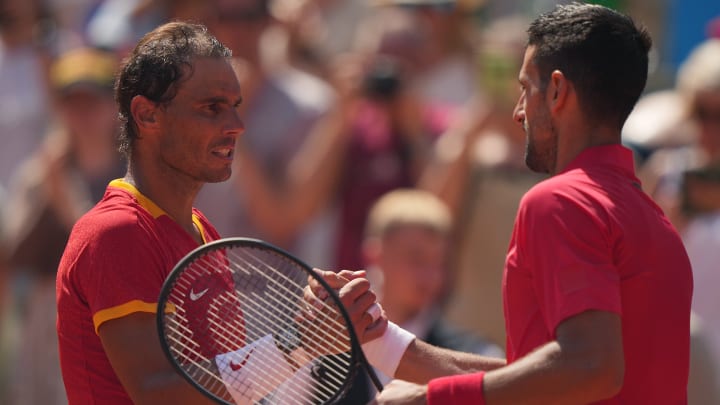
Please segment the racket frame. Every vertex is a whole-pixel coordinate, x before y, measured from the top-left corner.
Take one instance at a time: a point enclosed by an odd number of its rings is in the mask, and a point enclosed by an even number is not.
[[[242,246],[247,246],[267,250],[285,257],[296,264],[325,289],[348,327],[350,341],[352,366],[348,373],[347,381],[340,390],[333,395],[326,403],[334,403],[346,394],[360,367],[364,368],[372,383],[378,391],[382,391],[383,386],[374,370],[370,365],[364,354],[349,314],[346,309],[336,291],[306,263],[287,251],[260,239],[241,237],[230,237],[215,240],[199,246],[190,252],[177,263],[164,281],[158,300],[156,315],[156,322],[160,343],[164,353],[176,371],[193,386],[212,400],[229,405],[233,405],[204,388],[201,384],[197,383],[176,360],[167,341],[165,334],[166,305],[176,280],[181,276],[184,270],[197,260],[209,252]]]

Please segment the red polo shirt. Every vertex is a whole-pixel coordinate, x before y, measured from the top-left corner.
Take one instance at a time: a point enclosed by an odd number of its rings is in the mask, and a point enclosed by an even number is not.
[[[508,364],[513,362],[554,339],[557,326],[564,320],[587,310],[609,311],[621,315],[625,362],[624,386],[616,397],[599,403],[606,404],[686,404],[689,367],[689,326],[692,283],[691,267],[680,238],[659,207],[641,190],[639,180],[635,177],[632,152],[618,144],[586,149],[560,173],[532,188],[521,201],[507,257],[503,283],[503,295],[506,323]],[[429,403],[434,404],[449,400],[460,404],[471,398],[449,378],[430,383]],[[481,390],[480,379],[476,378],[469,383]]]
[[[104,197],[95,207],[80,219],[74,227],[59,266],[57,278],[57,327],[61,367],[69,404],[132,404],[109,362],[97,332],[104,322],[139,312],[155,313],[159,294],[164,281],[177,262],[199,244],[160,208],[131,185],[121,180],[114,180],[108,187]],[[215,240],[220,236],[199,211],[193,210],[193,221],[200,230],[205,241]],[[206,289],[207,285],[196,285],[195,289]]]

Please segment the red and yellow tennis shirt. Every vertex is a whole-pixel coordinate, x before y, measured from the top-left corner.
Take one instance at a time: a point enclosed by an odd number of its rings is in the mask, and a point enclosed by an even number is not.
[[[102,200],[76,223],[73,229],[60,264],[57,277],[57,326],[61,366],[68,397],[70,404],[132,404],[113,370],[97,334],[98,329],[104,322],[138,312],[155,313],[159,293],[166,278],[177,262],[198,245],[192,236],[155,204],[126,181],[116,180],[110,183]],[[193,221],[206,242],[220,238],[217,231],[198,210],[193,210]]]

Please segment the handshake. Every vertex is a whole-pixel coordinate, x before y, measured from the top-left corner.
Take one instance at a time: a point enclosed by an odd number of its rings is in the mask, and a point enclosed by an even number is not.
[[[355,372],[364,366],[379,391],[383,389],[370,364],[389,376],[393,375],[407,346],[414,340],[415,336],[389,322],[383,309],[377,302],[363,271],[343,271],[336,273],[316,269],[317,278],[309,275],[307,285],[290,321],[283,326],[235,351],[218,355],[214,361],[224,384],[234,403],[254,403],[261,398],[273,397],[274,401],[283,402],[289,398],[285,390],[315,398],[311,402],[328,402],[333,396],[341,396],[350,383]]]

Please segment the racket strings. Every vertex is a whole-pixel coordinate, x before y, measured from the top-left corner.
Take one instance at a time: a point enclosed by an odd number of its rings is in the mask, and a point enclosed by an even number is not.
[[[322,326],[333,327],[333,332],[344,332],[348,340],[339,342],[338,336],[344,333],[338,333],[331,336],[326,335],[320,336],[313,330],[308,327],[304,328],[303,331],[309,333],[317,339],[323,339],[326,344],[330,341],[341,344],[337,346],[330,346],[337,352],[345,352],[350,350],[349,335],[347,332],[348,325],[338,320],[342,318],[336,307],[324,301],[316,301],[322,305],[322,310],[312,314],[322,317]],[[296,311],[300,308],[300,303],[305,301],[302,298],[295,301],[281,300],[277,297],[293,297],[298,295],[302,295],[303,288],[295,281],[276,269],[271,265],[253,256],[273,275],[267,277],[267,281],[280,287],[283,294],[273,290],[274,294],[270,294],[270,298],[285,310]],[[279,278],[291,284],[292,287],[296,287],[296,291],[289,290],[284,284],[277,282]],[[233,256],[249,266],[257,270],[252,264],[233,252]],[[233,271],[239,270],[245,271],[243,266],[238,266]],[[237,264],[237,262],[231,260],[231,264]],[[301,275],[306,275],[303,271]],[[305,309],[310,310],[307,306]]]
[[[233,251],[227,253],[231,267],[231,271],[235,272],[239,270],[248,274],[248,267],[264,275],[268,284],[265,289],[275,294],[264,294],[264,298],[252,290],[253,299],[241,293],[242,301],[251,303],[267,301],[267,296],[288,313],[298,312],[300,300],[289,301],[281,298],[296,297],[304,290],[297,282],[276,269],[281,266],[268,263],[257,256],[244,251],[252,260],[245,259]],[[325,367],[332,366],[323,376],[326,384],[332,380],[340,388],[343,383],[342,375],[337,370],[347,371],[351,366],[349,353],[342,363],[337,363],[338,357],[325,357]],[[306,335],[321,341],[337,340],[337,332],[331,336],[320,335],[314,330],[304,326],[298,328],[299,324],[293,326]],[[337,328],[347,333],[347,328],[333,317],[328,316],[324,311],[319,314],[325,324],[333,325]],[[349,352],[349,346],[349,342],[340,342],[340,344],[332,347],[335,352]],[[256,305],[250,305],[250,311],[244,306],[244,313],[263,318],[263,313],[253,314],[251,310],[255,310]],[[278,319],[277,312],[269,312],[270,316],[283,324],[287,325],[288,319]],[[326,353],[309,351],[306,345],[306,350],[311,357],[317,358]],[[303,279],[307,278],[305,271],[296,271]],[[335,311],[335,308],[323,303],[325,309]],[[273,286],[281,289],[282,294],[276,290]],[[331,395],[335,390],[327,390]],[[278,257],[284,261],[284,257]],[[261,319],[263,323],[267,319]],[[261,268],[267,270],[262,272]],[[290,262],[295,269],[295,265]],[[286,285],[290,283],[290,288]]]
[[[330,364],[339,370],[348,370],[352,363],[349,354],[349,336],[346,325],[338,321],[339,314],[331,317],[323,311],[316,314],[320,319],[321,324],[328,325],[336,327],[331,335],[318,333],[316,328],[312,328],[303,324],[294,323],[290,326],[287,319],[280,319],[275,312],[268,312],[268,316],[272,318],[280,325],[286,325],[304,334],[306,338],[310,337],[317,341],[324,342],[323,347],[334,353],[343,353],[347,356],[344,362],[330,361]],[[271,284],[266,288],[275,294],[265,294],[261,297],[256,291],[252,291],[253,297],[249,297],[240,292],[242,302],[266,302],[268,298],[289,313],[297,312],[300,308],[300,300],[282,300],[278,297],[293,297],[298,295],[303,289],[293,280],[274,268],[278,266],[271,265],[253,256],[272,274],[266,280]],[[243,308],[244,313],[263,323],[268,319],[258,312],[255,305],[245,306]],[[313,349],[305,344],[304,349],[314,359],[329,353],[321,352],[319,348]],[[258,271],[258,267],[238,256],[234,255],[239,260],[231,260],[230,263],[237,265],[240,261]],[[299,291],[292,291],[277,281],[279,279],[285,280]],[[320,301],[326,311],[338,311],[335,307]],[[245,266],[234,266],[233,271],[247,271]],[[272,284],[276,284],[283,290],[282,294],[272,288]],[[347,339],[339,342],[338,335],[347,334]],[[328,345],[329,341],[337,344]],[[301,275],[305,275],[303,270]],[[253,314],[253,309],[257,315]]]
[[[271,313],[265,314],[263,313],[254,306],[244,306],[243,309],[244,316],[248,319],[260,323],[266,323],[270,318],[278,324],[283,324],[284,320],[278,319],[276,315]],[[349,368],[351,363],[347,345],[341,346],[333,346],[336,352],[347,355],[347,361],[344,363],[332,362],[331,364],[339,369],[345,369]],[[326,338],[315,333],[308,328],[299,328],[298,330],[302,332],[306,330],[307,332],[305,336],[310,336],[316,339],[321,339]],[[316,358],[328,354],[316,350],[310,351],[307,347],[303,347],[312,358]],[[255,340],[261,338],[260,334],[256,333],[248,340]],[[253,292],[253,298],[262,302],[262,297]],[[240,295],[248,299],[252,297],[246,295]]]
[[[278,271],[273,266],[254,257],[273,274],[266,276],[267,283],[266,290],[274,293],[261,296],[255,290],[251,290],[254,299],[250,300],[244,293],[238,291],[243,306],[242,311],[247,312],[248,308],[258,307],[252,303],[271,301],[275,304],[264,308],[281,308],[287,315],[299,312],[302,299],[292,300],[279,298],[297,297],[302,294],[303,288],[295,281]],[[335,307],[323,301],[317,301],[323,305],[323,310],[313,315],[320,317],[322,326],[334,327],[333,334],[318,334],[317,329],[303,323],[296,323],[289,319],[278,316],[277,312],[267,311],[268,317],[276,321],[276,324],[293,326],[307,337],[311,337],[318,341],[322,341],[325,348],[330,348],[332,353],[342,353],[350,351],[349,336],[346,324],[339,322],[340,316]],[[234,264],[230,270],[234,272],[241,271],[247,273],[246,266],[237,265],[241,262],[259,272],[259,268],[248,261],[235,254],[238,261],[231,261],[230,264]],[[291,284],[292,290],[276,280],[281,279]],[[325,353],[316,350],[313,357],[317,357]],[[347,339],[343,341],[339,340],[338,335],[344,335]],[[273,290],[273,285],[278,286],[282,291]],[[334,312],[333,317],[328,314]],[[338,343],[329,345],[327,343]],[[306,345],[305,349],[310,349]]]
[[[196,381],[200,381],[207,388],[213,392],[224,391],[226,383],[234,384],[238,385],[238,381],[225,381],[218,374],[218,370],[212,371],[205,367],[199,367],[196,359],[187,355],[189,354],[197,356],[198,352],[192,349],[188,350],[188,346],[174,338],[174,340],[178,345],[175,351],[176,355],[185,361],[183,363]],[[221,325],[213,321],[210,316],[210,323],[217,328],[226,332],[226,335],[238,336],[239,328],[228,325]],[[228,353],[234,350],[236,345],[228,345],[219,341],[216,344],[216,351]],[[283,381],[270,375],[268,376],[263,376],[265,382],[278,387]],[[220,307],[215,302],[209,307],[218,311]],[[215,298],[219,300],[224,300],[228,303],[227,297],[222,295]],[[262,336],[251,336],[250,341],[259,339]],[[203,374],[209,374],[210,378],[201,379]],[[196,342],[191,342],[196,346],[199,346]],[[267,361],[270,359],[261,359],[261,361]],[[182,329],[187,330],[187,328]]]
[[[202,272],[193,267],[176,280],[176,288],[171,296],[175,303],[176,312],[173,317],[169,318],[164,327],[174,333],[168,334],[168,338],[175,344],[170,347],[178,362],[192,378],[195,381],[217,396],[228,401],[233,401],[225,388],[225,383],[219,374],[213,361],[206,359],[208,351],[214,348],[207,348],[201,353],[202,343],[189,337],[196,335],[196,331],[188,327],[187,315],[185,309],[185,297],[189,295],[193,284],[192,281],[199,277],[204,276]],[[212,315],[219,313],[219,311],[208,311],[207,322],[218,330],[223,330],[227,333],[215,333],[219,340],[214,345],[219,347],[221,351],[228,352],[235,350],[240,346],[239,342],[233,342],[227,336],[244,338],[244,331],[231,322],[227,322],[221,325],[214,320]]]
[[[218,371],[213,371],[206,367],[199,367],[196,360],[187,356],[182,342],[175,340],[181,347],[174,350],[177,356],[185,360],[186,371],[191,374],[194,379],[210,391],[221,397],[225,390],[225,384],[235,385],[236,390],[249,389],[249,386],[241,387],[242,381],[225,381],[218,375]],[[293,387],[284,381],[269,374],[257,377],[263,380],[261,384],[277,387],[285,383],[285,389],[295,391],[294,397],[305,398],[317,397],[316,393],[306,387],[300,386]],[[323,402],[323,398],[329,398],[334,392],[326,387],[324,395],[311,402]],[[226,346],[220,345],[222,351],[229,352],[230,348]],[[260,358],[261,362],[268,363],[272,359],[264,358]],[[254,336],[249,340],[254,340],[261,336]],[[202,378],[204,373],[206,378]],[[322,388],[324,386],[317,386]]]
[[[324,363],[326,367],[331,366],[331,370],[346,370],[350,368],[352,363],[349,353],[344,353],[332,357],[328,357],[326,362]],[[340,387],[343,383],[342,376],[334,375],[337,373],[328,373],[325,377],[326,380],[331,380]],[[316,359],[324,355],[323,353],[317,351],[313,352],[306,350],[306,352],[311,359]],[[257,320],[264,321],[264,318],[259,318],[253,313],[244,312],[252,319]]]
[[[211,273],[230,271],[237,288],[238,274],[242,281],[256,281],[236,290],[236,295],[218,294],[209,306],[207,324],[214,338],[212,351],[218,353],[228,353],[263,337],[287,328],[297,330],[306,341],[323,343],[313,346],[303,345],[307,354],[323,367],[319,371],[321,381],[310,382],[299,379],[282,380],[272,375],[257,376],[266,386],[279,387],[267,397],[273,403],[286,401],[321,403],[334,396],[345,385],[353,364],[351,356],[348,326],[337,319],[342,319],[334,306],[320,300],[321,308],[312,312],[312,318],[299,321],[296,317],[309,309],[302,306],[304,286],[307,282],[307,273],[293,262],[276,254],[269,255],[263,250],[257,251],[262,254],[241,254],[224,248],[224,255],[210,254],[195,260],[180,278],[176,280],[176,293],[170,296],[176,308],[174,316],[167,316],[170,341],[173,353],[185,364],[186,371],[193,374],[193,379],[218,396],[227,399],[226,382],[219,374],[213,359],[207,359],[200,347],[208,342],[198,342],[189,337],[197,334],[187,326],[189,314],[185,310],[186,298],[197,281]],[[234,320],[232,316],[224,316],[227,311],[242,312],[239,322],[225,322],[226,319]],[[303,371],[309,375],[315,366],[309,363]],[[264,362],[274,361],[267,358],[260,358]],[[312,376],[317,380],[319,375]]]

